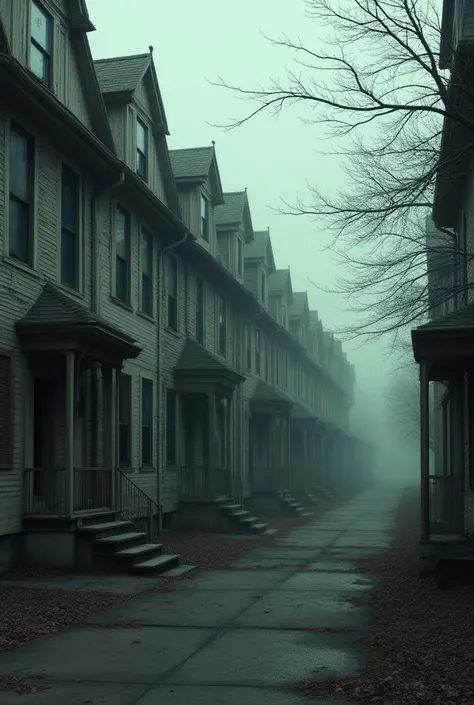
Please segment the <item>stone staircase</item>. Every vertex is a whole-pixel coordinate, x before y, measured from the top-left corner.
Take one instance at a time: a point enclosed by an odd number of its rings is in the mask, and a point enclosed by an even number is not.
[[[284,508],[288,509],[288,513],[301,516],[311,516],[312,514],[306,511],[304,506],[299,502],[289,490],[285,490],[279,493],[279,498],[281,503]]]
[[[229,528],[234,528],[239,533],[247,533],[259,535],[273,533],[266,523],[261,522],[257,517],[255,517],[241,505],[235,502],[232,497],[219,497],[217,501],[220,513],[227,518],[229,524]]]
[[[179,555],[170,555],[162,554],[162,544],[149,542],[147,533],[138,530],[132,522],[121,517],[115,513],[105,513],[84,519],[82,523],[77,529],[77,545],[78,567],[85,570],[96,569],[122,573],[146,575],[164,574],[179,565]]]

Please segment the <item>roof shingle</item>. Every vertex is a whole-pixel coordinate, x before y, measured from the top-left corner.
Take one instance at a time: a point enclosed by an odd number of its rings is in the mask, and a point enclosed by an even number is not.
[[[284,291],[287,285],[290,275],[289,269],[279,269],[270,274],[268,278],[268,287],[269,291]]]
[[[211,146],[206,147],[172,150],[169,153],[173,172],[176,179],[185,178],[190,179],[197,178],[195,179],[207,178],[214,153],[214,148]]]
[[[194,339],[188,338],[185,343],[180,356],[175,367],[175,371],[188,371],[192,370],[211,371],[222,371],[229,372],[230,368],[221,361]]]
[[[134,91],[150,64],[151,53],[137,55],[116,57],[94,61],[95,69],[102,94]]]
[[[293,303],[289,309],[289,315],[300,316],[304,315],[305,309],[305,305],[307,302],[307,292],[293,292]]]
[[[215,222],[217,226],[231,225],[238,224],[242,221],[247,199],[247,195],[245,191],[240,192],[224,193],[225,204],[215,207]]]
[[[268,401],[285,402],[289,404],[293,404],[292,400],[284,394],[275,389],[264,381],[260,380],[257,384],[253,393],[252,398],[253,400],[262,401]]]
[[[455,330],[470,330],[474,329],[474,304],[470,304],[430,322],[422,325],[415,329],[420,331]]]

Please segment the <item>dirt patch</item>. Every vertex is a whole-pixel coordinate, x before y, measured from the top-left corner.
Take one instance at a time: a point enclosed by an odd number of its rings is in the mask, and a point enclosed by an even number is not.
[[[369,662],[358,678],[328,680],[320,683],[308,682],[298,684],[293,688],[311,698],[325,698],[355,701],[361,705],[470,705],[474,702],[474,629],[474,586],[442,591],[437,588],[433,578],[419,578],[418,538],[419,526],[419,501],[416,491],[405,494],[399,507],[393,544],[385,554],[357,561],[357,570],[380,578],[372,597],[373,622],[370,633],[358,642],[365,643],[369,651]]]

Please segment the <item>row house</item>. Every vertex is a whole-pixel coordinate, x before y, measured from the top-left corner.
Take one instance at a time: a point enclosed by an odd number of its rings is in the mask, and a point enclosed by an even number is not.
[[[471,166],[473,157],[471,130],[464,121],[454,119],[444,121],[432,216],[427,222],[426,240],[428,256],[428,295],[429,321],[412,331],[413,353],[420,370],[421,518],[421,555],[427,565],[441,557],[466,556],[472,553],[471,537],[474,530],[474,452],[472,410],[474,396],[472,343],[474,334],[473,279],[472,261],[474,224],[474,184]],[[471,93],[464,88],[471,79],[474,44],[473,2],[443,1],[439,67],[450,72],[449,99],[463,117],[471,115]]]
[[[254,231],[246,191],[223,191],[214,147],[167,151],[168,125],[152,53],[92,61],[87,34],[94,29],[83,0],[0,0],[0,68],[4,98],[0,107],[0,519],[0,571],[20,555],[46,565],[92,567],[97,560],[133,570],[160,570],[178,561],[178,556],[162,556],[154,538],[158,530],[178,527],[225,530],[246,529],[261,533],[266,528],[243,505],[268,513],[280,507],[282,494],[291,489],[301,496],[348,474],[349,460],[325,448],[323,439],[338,436],[355,451],[364,446],[350,435],[347,422],[355,377],[343,352],[309,307],[306,294],[293,292],[289,270],[276,270],[269,231]]]

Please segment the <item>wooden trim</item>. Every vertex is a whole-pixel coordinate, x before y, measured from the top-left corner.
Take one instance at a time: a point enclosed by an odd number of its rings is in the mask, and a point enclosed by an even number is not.
[[[0,470],[10,470],[13,466],[13,454],[14,432],[14,358],[12,353],[0,350],[0,358],[3,358],[8,361],[7,366],[7,393],[5,401],[1,402],[6,404],[7,418],[7,457],[6,462],[2,462],[0,457]]]

